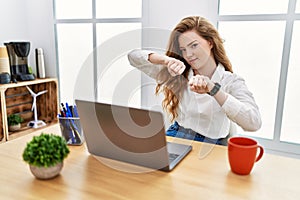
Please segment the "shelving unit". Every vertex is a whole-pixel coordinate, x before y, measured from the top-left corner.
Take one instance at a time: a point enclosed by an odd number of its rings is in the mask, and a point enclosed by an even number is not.
[[[27,127],[27,123],[33,119],[32,105],[33,99],[26,87],[28,86],[36,93],[43,90],[47,90],[48,92],[42,95],[37,97],[37,103],[38,119],[46,122],[47,126],[51,125],[58,122],[57,116],[59,111],[58,92],[58,84],[57,79],[53,78],[48,78],[44,79],[38,79],[31,81],[24,81],[16,83],[4,84],[0,84],[0,97],[1,101],[0,116],[0,143],[17,138],[24,135],[29,134],[37,129]],[[7,116],[11,114],[19,114],[25,119],[20,130],[15,132],[8,132]]]

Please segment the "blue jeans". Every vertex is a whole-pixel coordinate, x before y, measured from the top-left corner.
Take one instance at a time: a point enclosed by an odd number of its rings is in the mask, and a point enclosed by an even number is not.
[[[196,132],[191,129],[187,129],[181,126],[175,121],[174,124],[171,125],[166,132],[167,137],[168,136],[181,138],[198,141],[203,142],[205,142],[215,144],[222,145],[221,140],[223,139],[212,139],[204,136]]]

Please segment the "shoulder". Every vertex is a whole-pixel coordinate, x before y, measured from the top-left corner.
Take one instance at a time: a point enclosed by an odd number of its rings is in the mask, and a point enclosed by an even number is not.
[[[230,72],[226,71],[225,71],[223,75],[222,80],[225,84],[243,84],[245,83],[245,79],[241,76],[235,73]]]

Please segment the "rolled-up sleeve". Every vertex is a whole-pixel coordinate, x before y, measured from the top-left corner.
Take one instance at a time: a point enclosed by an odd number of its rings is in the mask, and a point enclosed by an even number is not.
[[[261,123],[262,125],[259,109],[256,103],[252,94],[248,89],[244,81],[241,77],[236,76],[235,79],[230,82],[227,87],[228,97],[222,106],[222,108],[228,117],[246,131],[256,131],[261,128]]]
[[[164,66],[152,64],[148,59],[149,55],[150,54],[155,52],[150,50],[145,50],[135,49],[128,53],[128,59],[130,64],[143,72],[149,76],[154,79],[156,79],[158,74],[161,70],[163,67]]]

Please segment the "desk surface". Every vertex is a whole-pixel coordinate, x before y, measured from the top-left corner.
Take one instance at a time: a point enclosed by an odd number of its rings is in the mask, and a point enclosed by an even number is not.
[[[201,159],[199,157],[199,153],[203,152],[203,148],[210,147],[201,143],[193,142],[193,150],[172,172],[150,171],[143,173],[131,173],[111,168],[107,163],[101,162],[87,152],[85,144],[80,146],[70,146],[71,152],[65,161],[64,166],[59,176],[53,179],[44,181],[35,179],[31,173],[28,166],[22,159],[22,154],[27,142],[31,139],[33,135],[41,133],[37,132],[2,144],[0,144],[0,195],[1,199],[121,199],[229,199],[285,199],[299,199],[300,193],[300,160],[272,155],[265,154],[263,158],[256,164],[250,176],[240,176],[232,173],[229,169],[229,165],[227,159],[227,147],[215,146],[211,150],[209,154]],[[55,125],[44,130],[44,132],[60,133],[59,127]]]

